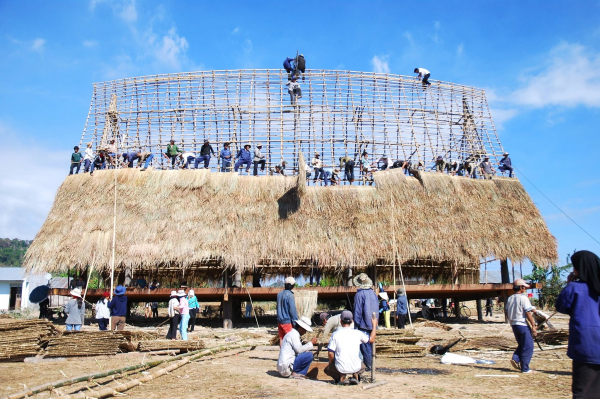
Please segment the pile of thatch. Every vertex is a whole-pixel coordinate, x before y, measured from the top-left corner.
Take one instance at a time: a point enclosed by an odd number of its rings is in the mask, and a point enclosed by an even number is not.
[[[451,348],[453,351],[466,350],[497,350],[510,351],[515,349],[516,345],[515,341],[504,337],[494,336],[487,336],[483,337],[479,337],[464,339]]]
[[[527,258],[543,267],[557,260],[556,243],[539,212],[518,180],[499,177],[492,180],[477,180],[437,173],[422,173],[422,182],[397,170],[375,173],[375,186],[306,187],[303,178],[276,176],[250,177],[229,173],[212,173],[208,170],[140,171],[134,168],[68,176],[60,188],[49,215],[27,252],[24,267],[33,267],[36,272],[64,270],[69,267],[85,268],[94,261],[96,270],[110,270],[113,225],[112,221],[115,173],[117,177],[116,267],[149,268],[158,266],[186,268],[217,260],[219,264],[244,269],[267,263],[286,268],[315,258],[322,267],[363,266],[377,264],[393,264],[396,258],[402,265],[423,259],[455,265],[478,265],[482,258],[510,259],[517,262]]]
[[[376,350],[377,356],[386,357],[392,357],[396,358],[401,357],[410,357],[423,355],[426,349],[425,347],[416,345],[421,339],[421,337],[415,335],[414,330],[389,329],[385,330],[382,329],[377,331],[376,344]]]
[[[26,357],[34,356],[38,354],[42,346],[46,344],[49,339],[59,333],[49,321],[45,320],[29,320],[2,318],[0,321],[0,360],[7,360],[9,361],[20,360]]]
[[[303,316],[311,319],[317,307],[318,291],[306,290],[295,290],[294,293],[294,297],[298,318]]]
[[[109,331],[71,331],[64,332],[62,336],[50,339],[46,348],[45,357],[77,357],[88,356],[111,355],[126,351],[129,346],[127,341],[120,333]]]
[[[203,341],[195,340],[184,341],[180,340],[154,340],[150,341],[141,341],[139,342],[137,350],[141,352],[155,351],[172,350],[192,351],[205,348],[205,345]]]
[[[122,331],[116,331],[121,335],[130,342],[138,341],[157,340],[161,335],[156,332],[152,332],[140,330],[124,330]]]
[[[438,328],[443,330],[448,331],[452,330],[452,327],[446,324],[436,321],[430,321],[423,319],[418,318],[420,319],[415,320],[414,326],[415,328],[420,327],[431,327]]]

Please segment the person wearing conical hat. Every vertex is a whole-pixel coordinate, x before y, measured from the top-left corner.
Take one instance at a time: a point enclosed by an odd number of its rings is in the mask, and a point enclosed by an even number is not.
[[[355,327],[369,337],[373,329],[377,328],[377,323],[373,324],[372,319],[373,313],[378,314],[379,307],[377,295],[373,289],[373,283],[366,273],[361,273],[352,280],[354,284],[358,289],[354,299],[354,311],[353,311]],[[372,348],[372,343],[361,343],[360,349],[367,372],[371,370],[373,353]]]
[[[66,331],[73,331],[71,330],[80,331],[84,323],[85,309],[85,305],[82,299],[81,294],[81,290],[78,288],[76,288],[72,290],[71,289],[70,294],[72,298],[64,307],[64,312],[68,315],[65,322],[66,326]]]

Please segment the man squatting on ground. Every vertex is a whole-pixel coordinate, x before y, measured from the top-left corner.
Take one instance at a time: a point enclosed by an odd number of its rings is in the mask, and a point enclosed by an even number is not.
[[[377,318],[371,318],[372,330],[368,336],[362,332],[351,327],[353,320],[352,312],[348,310],[344,310],[340,316],[341,327],[334,332],[328,346],[328,356],[329,362],[328,371],[328,375],[332,376],[335,382],[344,385],[354,385],[358,384],[358,374],[361,369],[360,348],[363,345],[372,345],[376,337]]]
[[[277,369],[281,376],[301,379],[305,378],[309,368],[313,360],[312,348],[318,342],[316,337],[312,338],[311,341],[303,345],[300,338],[304,333],[313,331],[310,326],[310,320],[306,317],[301,317],[303,318],[294,320],[295,327],[286,333],[281,343],[281,347],[278,359]]]
[[[286,334],[292,330],[292,321],[298,319],[294,296],[292,290],[295,284],[295,280],[292,276],[285,279],[285,289],[278,293],[277,298],[277,305],[276,309],[277,313],[278,329],[278,333],[280,340],[280,346],[282,346],[282,342]]]
[[[518,344],[517,348],[513,354],[511,361],[512,366],[523,373],[530,373],[534,371],[529,369],[529,364],[532,358],[534,345],[532,336],[537,336],[536,324],[533,318],[532,313],[534,309],[529,300],[526,293],[527,288],[530,288],[523,279],[516,279],[513,284],[513,288],[516,293],[508,298],[506,305],[506,315],[512,327],[515,338]],[[527,324],[527,319],[531,326],[531,332]]]

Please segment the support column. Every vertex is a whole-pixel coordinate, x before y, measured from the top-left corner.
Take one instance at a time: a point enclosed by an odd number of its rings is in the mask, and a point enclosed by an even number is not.
[[[238,269],[236,269],[234,276],[234,286],[238,288],[242,288],[241,275],[241,271]]]
[[[131,266],[127,266],[126,265],[125,270],[124,286],[128,288],[131,284],[132,278],[132,271]]]
[[[477,299],[476,301],[477,311],[477,315],[478,321],[483,321],[482,305],[481,300],[482,299]]]
[[[508,266],[508,261],[509,260],[505,259],[501,261],[501,281],[504,285],[505,284],[511,283],[510,278],[510,276]]]
[[[458,299],[456,298],[454,298],[453,301],[454,303],[455,317],[457,320],[460,319],[460,303]]]
[[[223,301],[221,302],[223,311],[223,328],[226,329],[232,329],[233,307],[232,300],[227,300],[229,301]]]
[[[352,271],[352,267],[350,266],[349,265],[346,269],[346,286],[351,287],[353,286],[353,282],[352,277],[353,279]]]

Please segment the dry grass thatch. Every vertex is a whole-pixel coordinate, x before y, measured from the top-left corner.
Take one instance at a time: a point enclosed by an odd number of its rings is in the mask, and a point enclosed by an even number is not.
[[[423,172],[421,182],[396,170],[375,173],[376,186],[306,187],[302,177],[248,177],[230,173],[212,173],[207,170],[183,170],[169,171],[125,169],[98,171],[93,175],[81,174],[68,177],[59,189],[52,209],[26,255],[25,265],[39,271],[53,271],[89,265],[95,253],[95,268],[110,269],[113,216],[113,183],[116,172],[118,184],[116,266],[121,267],[149,267],[164,266],[186,268],[217,259],[224,265],[243,269],[267,262],[278,262],[289,266],[307,259],[318,259],[322,266],[368,265],[383,261],[393,262],[397,255],[402,264],[418,259],[457,264],[478,264],[484,257],[507,258],[516,261],[528,258],[539,265],[548,265],[557,259],[556,243],[540,214],[518,179],[477,180]]]

